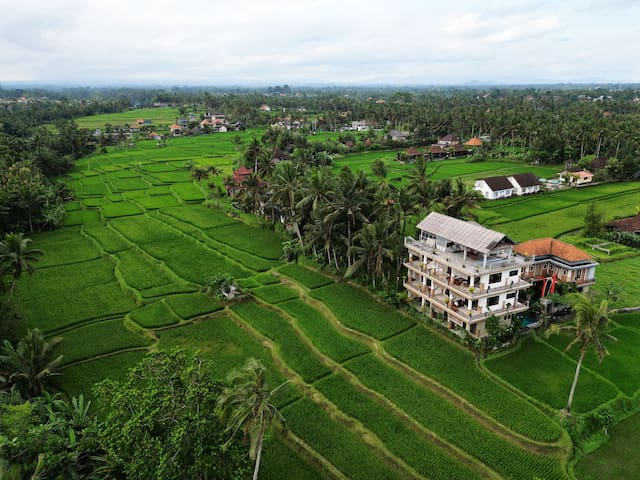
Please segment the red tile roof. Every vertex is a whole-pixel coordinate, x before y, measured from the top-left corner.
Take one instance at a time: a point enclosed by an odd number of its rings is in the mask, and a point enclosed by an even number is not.
[[[474,137],[464,143],[464,145],[473,147],[482,146],[483,144],[482,139],[481,141],[478,137]]]
[[[588,261],[592,260],[591,256],[582,250],[572,245],[553,238],[541,238],[527,241],[519,244],[514,247],[515,252],[527,257],[540,256],[546,256],[551,255],[569,262]]]

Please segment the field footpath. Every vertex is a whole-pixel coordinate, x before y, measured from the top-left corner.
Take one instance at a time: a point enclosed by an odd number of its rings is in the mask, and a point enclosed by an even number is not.
[[[349,371],[342,365],[321,352],[317,348],[299,327],[295,319],[285,311],[273,305],[258,301],[257,303],[285,318],[308,348],[320,359],[322,363],[329,367],[335,372],[340,372],[354,386],[363,394],[385,408],[398,418],[413,431],[427,441],[434,444],[447,452],[462,463],[473,469],[485,479],[497,479],[501,478],[499,474],[480,461],[458,447],[452,444],[421,424],[409,414],[398,407],[383,395],[365,386],[356,375]],[[351,360],[359,357],[353,357],[348,360]]]
[[[271,352],[274,364],[279,371],[309,398],[318,405],[334,420],[346,426],[359,434],[362,440],[371,448],[393,469],[402,474],[402,478],[417,480],[429,480],[421,475],[403,461],[394,455],[374,433],[369,430],[359,421],[345,414],[333,403],[311,385],[305,382],[302,377],[290,368],[283,359],[276,344],[246,322],[228,306],[223,310],[237,325],[256,339]],[[316,452],[317,456],[326,462],[331,463],[321,455]]]
[[[571,447],[566,440],[566,434],[563,430],[563,436],[554,443],[543,442],[530,439],[506,427],[459,395],[434,379],[423,374],[397,359],[385,351],[382,342],[367,335],[342,324],[324,303],[307,295],[309,291],[288,277],[284,283],[300,291],[302,300],[319,310],[338,332],[348,337],[362,342],[369,346],[376,357],[389,366],[404,374],[419,384],[429,389],[446,400],[451,404],[469,415],[492,432],[525,450],[538,455],[552,455],[565,461],[569,456]],[[411,328],[425,328],[418,325]]]

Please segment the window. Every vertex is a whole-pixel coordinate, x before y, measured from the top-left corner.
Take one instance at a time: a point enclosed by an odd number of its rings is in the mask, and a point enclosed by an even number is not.
[[[582,276],[582,269],[576,271],[576,275],[575,277],[576,279],[580,279]]]
[[[509,276],[517,276],[519,271],[520,270],[513,270],[509,272]]]
[[[495,297],[491,297],[487,298],[487,305],[488,307],[496,305],[498,305],[499,301],[499,296],[493,296]]]
[[[489,283],[491,284],[500,282],[502,279],[502,273],[494,273],[496,274],[491,274],[489,277]]]
[[[510,292],[512,293],[508,293],[506,296],[507,299],[512,299],[516,297],[516,292]]]

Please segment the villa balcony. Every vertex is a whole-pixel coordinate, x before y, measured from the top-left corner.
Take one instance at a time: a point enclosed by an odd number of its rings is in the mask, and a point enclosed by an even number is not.
[[[434,261],[426,264],[420,261],[404,262],[404,264],[407,268],[424,275],[434,283],[441,287],[447,288],[455,295],[473,300],[502,293],[508,291],[516,291],[526,289],[531,287],[531,283],[524,279],[515,280],[499,286],[486,286],[482,284],[471,286],[467,280],[447,273],[436,265]]]
[[[409,237],[405,237],[404,245],[410,251],[418,255],[424,255],[443,265],[445,265],[469,276],[478,276],[528,266],[531,262],[526,261],[520,257],[514,256],[489,255],[485,261],[484,257],[480,255],[474,255],[468,254],[466,258],[461,250],[457,250],[452,248],[448,248],[441,250],[422,242]]]
[[[504,305],[489,307],[483,311],[479,308],[471,309],[464,305],[458,306],[455,301],[444,300],[450,298],[442,294],[437,294],[429,298],[432,307],[442,311],[446,311],[449,315],[460,322],[475,323],[485,319],[492,315],[499,316],[497,317],[524,312],[530,307],[525,303],[517,302],[513,305],[509,306],[505,303]]]

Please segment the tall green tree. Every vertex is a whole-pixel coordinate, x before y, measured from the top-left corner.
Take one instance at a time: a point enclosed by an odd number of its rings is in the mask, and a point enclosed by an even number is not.
[[[232,439],[240,430],[250,442],[249,456],[255,461],[253,480],[257,480],[259,471],[264,438],[268,428],[276,426],[286,433],[287,427],[285,419],[273,403],[273,396],[286,382],[272,390],[268,388],[266,381],[266,370],[263,364],[256,359],[249,359],[243,369],[231,372],[228,378],[229,385],[220,396],[218,402],[218,410],[223,418],[227,421],[227,429],[232,435]]]
[[[615,337],[606,333],[609,323],[608,301],[604,299],[598,302],[584,293],[573,293],[566,296],[575,313],[575,322],[571,325],[553,325],[549,331],[550,333],[567,332],[573,334],[573,338],[564,351],[568,351],[576,345],[579,349],[580,353],[566,408],[567,413],[570,414],[583,360],[588,350],[593,349],[600,363],[609,352],[602,341],[606,339],[616,341]]]
[[[113,477],[134,480],[146,480],[203,479],[207,478],[226,479],[247,478],[250,468],[241,440],[229,439],[224,426],[216,413],[217,401],[223,386],[210,378],[210,367],[200,358],[181,351],[151,353],[129,372],[125,381],[105,380],[95,388],[98,403],[104,407],[104,419],[99,434],[101,446],[105,449],[104,461],[110,466]]]
[[[47,341],[39,329],[28,330],[25,337],[21,338],[15,347],[6,339],[0,349],[0,371],[7,381],[7,387],[16,386],[24,398],[32,398],[42,394],[47,383],[52,377],[59,375],[59,367],[62,360],[62,355],[55,357],[53,352],[55,348],[63,339],[57,338]]]
[[[3,240],[0,243],[0,276],[9,274],[12,278],[8,299],[11,299],[17,282],[24,272],[32,273],[36,270],[32,265],[42,254],[41,250],[30,248],[31,239],[25,238],[23,233],[10,233],[5,235]]]

